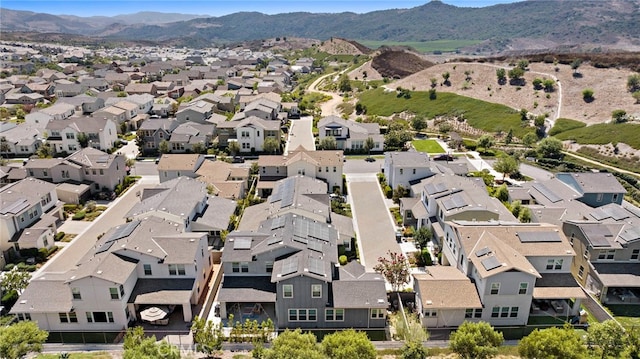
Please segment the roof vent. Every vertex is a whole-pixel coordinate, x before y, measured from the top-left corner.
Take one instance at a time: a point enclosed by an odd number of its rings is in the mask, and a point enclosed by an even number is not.
[[[96,273],[100,275],[104,272],[102,270],[98,270]]]
[[[434,303],[430,300],[427,300],[426,303],[426,305],[431,305]]]

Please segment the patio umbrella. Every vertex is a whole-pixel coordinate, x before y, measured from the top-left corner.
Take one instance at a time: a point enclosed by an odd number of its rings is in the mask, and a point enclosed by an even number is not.
[[[164,319],[168,315],[169,311],[168,307],[162,306],[154,306],[146,309],[140,312],[140,319],[144,321],[152,322],[158,320]]]

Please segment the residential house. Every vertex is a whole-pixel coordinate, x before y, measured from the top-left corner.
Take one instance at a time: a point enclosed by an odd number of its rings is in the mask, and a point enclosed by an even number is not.
[[[99,97],[89,96],[85,94],[81,94],[74,97],[69,97],[59,98],[56,104],[69,104],[75,106],[75,110],[84,114],[89,114],[93,113],[97,111],[105,106],[105,100]]]
[[[43,159],[31,159],[25,165],[28,175],[39,179],[55,183],[71,182],[76,183],[86,183],[91,184],[91,189],[92,193],[99,192],[104,189],[113,191],[117,185],[122,183],[126,174],[125,157],[118,155],[108,154],[99,150],[88,147],[75,152],[63,159],[59,158]]]
[[[215,161],[205,160],[196,171],[197,179],[207,184],[209,189],[214,195],[229,199],[241,199],[245,197],[249,178],[249,168],[237,167],[225,161]]]
[[[431,169],[428,154],[420,152],[411,151],[407,152],[386,152],[383,168],[383,173],[390,187],[396,189],[399,185],[409,190],[415,182],[431,176],[434,174]]]
[[[169,140],[173,131],[179,124],[177,120],[173,119],[148,119],[141,124],[137,131],[138,140],[142,142],[142,145],[139,144],[141,151],[146,154],[157,153],[159,150],[161,142]]]
[[[127,85],[126,86],[124,91],[128,93],[129,95],[138,94],[149,94],[154,96],[157,95],[157,89],[153,83],[131,83]]]
[[[18,92],[9,92],[5,94],[5,100],[6,104],[34,105],[40,102],[44,102],[45,98],[41,95],[36,93],[30,93],[26,94]]]
[[[243,111],[246,117],[254,116],[266,120],[274,120],[278,119],[278,114],[282,111],[282,107],[281,103],[262,98],[253,101],[249,103],[244,107]]]
[[[297,150],[284,155],[260,155],[258,161],[260,179],[257,186],[258,192],[261,197],[265,197],[274,187],[274,182],[292,175],[302,175],[323,180],[328,183],[328,188],[333,192],[342,193],[343,187],[343,172],[344,158],[343,151],[315,151]]]
[[[66,97],[73,97],[81,94],[84,93],[83,88],[82,90],[82,85],[78,83],[72,83],[68,84],[57,84],[55,88],[57,98]]]
[[[65,120],[52,120],[46,125],[45,130],[48,134],[47,141],[56,153],[71,152],[78,150],[83,146],[93,147],[104,151],[112,149],[117,139],[117,127],[113,120],[96,117],[73,117]],[[87,144],[82,144],[79,137],[81,134],[86,137]]]
[[[336,116],[328,116],[320,120],[318,124],[319,136],[321,141],[328,136],[336,138],[337,148],[347,151],[353,151],[360,152],[364,151],[364,144],[368,137],[373,138],[374,145],[371,151],[376,152],[383,151],[384,145],[384,136],[380,134],[380,129],[378,124],[374,123],[358,123],[354,121],[345,120]]]
[[[120,134],[121,130],[121,124],[127,122],[127,110],[114,106],[108,106],[96,111],[92,114],[93,117],[107,119],[113,121],[116,125],[117,130]]]
[[[160,180],[161,183],[183,176],[193,178],[197,177],[196,172],[202,164],[204,160],[204,155],[198,154],[163,154],[160,158],[157,168]]]
[[[240,148],[240,153],[259,152],[263,152],[264,140],[271,138],[279,142],[281,141],[280,125],[279,121],[269,121],[252,116],[239,121],[228,121],[218,124],[217,129],[220,147],[227,147],[229,141],[236,141]]]
[[[54,120],[59,120],[66,119],[70,117],[75,114],[76,107],[74,105],[65,103],[56,103],[49,107],[41,109],[39,112],[43,113],[50,116]]]
[[[99,91],[102,92],[107,91],[109,88],[109,84],[105,79],[101,78],[85,78],[80,81],[80,84],[82,88],[83,93],[90,89],[94,89]]]
[[[26,124],[15,125],[1,132],[0,133],[0,140],[2,144],[1,155],[13,155],[19,157],[26,157],[35,153],[42,144],[42,141],[39,128],[25,123]]]
[[[187,107],[180,110],[176,112],[176,119],[181,123],[190,121],[200,123],[206,123],[206,121],[211,115],[213,111],[213,104],[203,101],[198,101],[191,104]]]
[[[580,194],[578,200],[594,208],[611,203],[622,204],[623,196],[627,192],[624,188],[618,181],[615,176],[609,173],[598,173],[589,172],[585,173],[557,173],[556,178],[572,188],[574,190]]]
[[[210,144],[215,130],[215,126],[211,124],[202,124],[191,122],[187,122],[181,124],[174,129],[169,140],[170,149],[172,153],[194,152],[194,144],[199,144],[202,146],[202,150],[206,150]]]

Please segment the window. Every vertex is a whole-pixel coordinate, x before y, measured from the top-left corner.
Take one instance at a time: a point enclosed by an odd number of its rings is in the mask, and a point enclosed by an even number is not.
[[[547,270],[561,270],[562,268],[563,263],[563,259],[548,259],[546,267]]]
[[[118,288],[109,288],[110,296],[112,300],[120,299],[119,292],[118,293]]]
[[[293,285],[289,284],[286,284],[282,286],[283,292],[283,298],[293,298]]]
[[[610,260],[614,259],[615,254],[615,250],[613,249],[605,250],[607,249],[603,250],[600,250],[598,255],[598,259],[601,260],[605,260],[603,259]]]
[[[143,268],[145,276],[146,275],[152,275],[152,269],[150,264],[143,264]]]
[[[640,249],[634,249],[632,252],[630,259],[633,260],[638,260],[640,256]]]
[[[80,291],[78,288],[72,288],[72,295],[74,300],[80,300],[82,299]]]
[[[317,321],[317,309],[289,309],[289,321]]]
[[[78,321],[77,315],[75,312],[72,312],[68,313],[59,313],[59,315],[60,323],[77,323]]]
[[[185,275],[186,273],[184,264],[169,264],[169,274],[172,275]]]
[[[437,310],[431,309],[426,309],[424,313],[425,317],[437,317]]]
[[[111,312],[86,312],[86,314],[87,322],[91,323],[95,322],[96,323],[113,323],[114,321],[113,313]]]
[[[73,133],[66,133],[66,138],[69,139],[74,139],[75,137]]]
[[[491,283],[491,288],[490,293],[491,295],[495,295],[499,294],[500,287],[500,283]]]
[[[121,284],[119,287],[120,293],[120,297],[124,297],[125,293],[124,286]]]
[[[315,284],[311,285],[311,292],[312,298],[321,298],[322,296],[322,285],[318,284]]]
[[[465,318],[481,318],[482,313],[482,309],[480,308],[475,309],[469,308],[465,310]]]
[[[31,320],[31,316],[30,313],[17,313],[17,317],[19,321],[29,321]]]
[[[518,316],[518,312],[519,308],[517,307],[511,307],[511,311],[509,316],[513,318],[517,317]]]
[[[265,271],[268,273],[272,273],[273,271],[273,262],[266,262],[265,265]]]
[[[415,167],[412,171],[414,173],[411,173],[415,175],[416,173],[416,171]]]
[[[326,309],[325,312],[325,321],[344,321],[344,309]]]
[[[615,192],[612,196],[612,200],[613,202],[617,202],[618,198],[618,194],[616,193]]]
[[[47,170],[43,170],[43,176],[46,177],[48,176],[48,171]]]
[[[385,317],[385,313],[386,309],[371,309],[371,319],[384,319]]]
[[[589,259],[589,253],[588,249],[585,249],[584,254],[583,252],[583,256],[585,259]]]
[[[96,170],[94,169],[92,169],[92,175],[96,175]]]
[[[521,282],[519,286],[519,290],[518,294],[522,295],[523,294],[527,294],[528,287],[528,283],[524,282]]]
[[[104,170],[102,169],[99,170],[100,175],[104,175]]]
[[[400,175],[403,175],[403,169],[398,170],[400,171]]]
[[[232,265],[232,271],[233,273],[237,273],[241,272],[244,273],[248,273],[248,263],[246,262],[233,262]]]
[[[337,169],[337,168],[335,165],[333,168],[333,172],[336,173]]]
[[[584,270],[584,266],[581,265],[579,268],[578,275],[579,278],[583,278]]]
[[[499,316],[500,311],[500,307],[494,306],[492,309],[491,317],[494,318],[498,318]]]
[[[603,194],[602,193],[598,193],[597,196],[597,202],[602,202],[603,198]]]

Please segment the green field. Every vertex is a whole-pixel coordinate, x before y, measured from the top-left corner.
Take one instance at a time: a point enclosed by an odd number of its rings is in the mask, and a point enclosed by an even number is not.
[[[629,123],[615,124],[611,123],[609,124],[599,124],[570,130],[558,133],[555,137],[562,140],[574,140],[581,144],[593,144],[624,143],[629,145],[635,149],[640,149],[640,124],[633,124]]]
[[[522,127],[519,112],[504,105],[491,103],[450,93],[437,93],[437,99],[430,101],[428,92],[416,91],[411,91],[411,98],[407,99],[397,97],[395,91],[385,92],[382,87],[362,93],[359,101],[366,106],[368,115],[388,116],[405,111],[409,111],[429,118],[449,114],[463,114],[470,126],[492,133],[500,131],[506,132],[512,129],[514,136],[521,138],[527,133],[535,131],[533,127]]]
[[[586,124],[582,122],[575,120],[563,118],[559,118],[549,132],[549,135],[553,136],[559,133],[578,128],[586,127]]]
[[[477,44],[481,42],[480,40],[446,40],[422,41],[407,41],[407,42],[391,41],[358,40],[356,41],[370,48],[375,49],[385,45],[390,46],[409,46],[420,52],[424,53],[437,51],[446,52],[454,52],[460,48]]]
[[[444,150],[437,141],[433,140],[413,140],[412,143],[414,147],[418,152],[435,153],[444,153]]]

